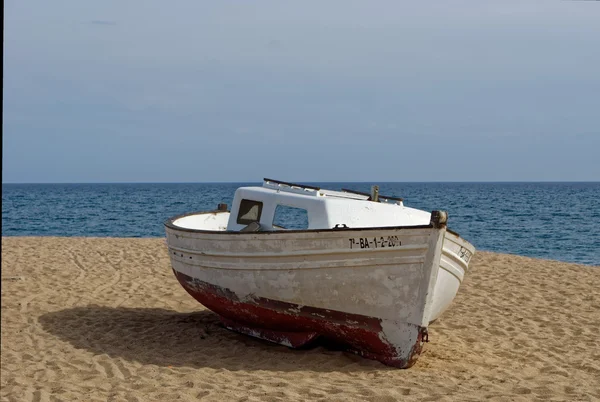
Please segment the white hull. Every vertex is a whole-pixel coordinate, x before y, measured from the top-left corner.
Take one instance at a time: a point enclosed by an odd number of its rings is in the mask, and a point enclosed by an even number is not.
[[[444,311],[450,306],[463,280],[471,258],[475,251],[473,246],[453,232],[446,230],[445,232],[441,259],[439,265],[439,271],[433,292],[433,301],[429,321],[431,322],[439,318]],[[218,231],[225,231],[229,217],[228,211],[216,214],[193,214],[179,219],[177,224],[185,228],[203,227]],[[255,256],[252,260],[243,259],[238,262],[250,268],[257,261]],[[341,252],[338,256],[340,260],[354,258],[355,254]],[[195,244],[186,244],[193,250],[198,250],[199,246]],[[221,242],[221,234],[216,241]],[[286,255],[278,255],[277,258],[282,258]],[[228,248],[221,248],[226,252]],[[372,252],[377,249],[368,249]],[[283,232],[285,237],[287,233]]]
[[[303,325],[335,337],[340,337],[354,347],[358,353],[400,367],[407,367],[413,364],[426,336],[428,324],[444,310],[460,285],[437,297],[435,286],[454,286],[453,277],[446,279],[445,269],[439,270],[446,229],[444,224],[419,227],[243,233],[208,231],[185,229],[186,222],[218,230],[226,220],[225,213],[195,215],[174,220],[178,225],[167,225],[167,241],[173,269],[183,286],[197,299],[226,318],[245,325],[245,333],[254,333],[251,327],[255,323],[259,329],[298,331]],[[355,338],[359,336],[367,339],[374,330],[382,345]],[[265,303],[270,305],[275,302],[287,307],[263,308]],[[449,257],[448,270],[455,269]],[[289,317],[296,317],[300,327]],[[224,306],[236,303],[235,309]]]
[[[474,246],[451,231],[446,231],[442,252],[439,272],[434,290],[433,305],[430,321],[431,322],[439,318],[442,314],[451,304],[457,293],[466,273],[471,258],[475,251]]]

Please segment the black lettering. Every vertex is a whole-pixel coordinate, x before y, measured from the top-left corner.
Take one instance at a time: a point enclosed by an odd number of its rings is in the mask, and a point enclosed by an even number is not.
[[[463,247],[460,248],[458,255],[459,253],[459,258],[463,259],[466,263],[468,263],[471,257],[471,255],[470,251]]]
[[[361,249],[365,247],[364,244],[364,239],[362,238],[360,238],[360,245]]]
[[[365,248],[370,248],[369,242],[367,238],[364,239]]]

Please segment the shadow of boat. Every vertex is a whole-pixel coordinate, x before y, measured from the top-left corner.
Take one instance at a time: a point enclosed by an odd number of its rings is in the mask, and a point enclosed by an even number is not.
[[[382,364],[345,352],[334,344],[319,342],[309,349],[295,350],[228,331],[221,324],[218,316],[208,310],[186,313],[157,308],[127,308],[90,305],[83,307],[77,307],[44,314],[38,319],[44,330],[79,349],[84,349],[94,354],[105,354],[113,358],[120,358],[145,364],[167,367],[177,367],[226,369],[232,371],[243,370],[298,371],[306,370],[327,372],[334,371],[348,372],[353,371],[392,370]]]

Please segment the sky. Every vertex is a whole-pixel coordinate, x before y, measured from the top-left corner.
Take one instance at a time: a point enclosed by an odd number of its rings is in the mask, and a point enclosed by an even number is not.
[[[288,181],[600,181],[600,2],[588,1],[336,1],[120,1],[85,2],[72,0],[34,1],[5,0],[2,183],[161,182],[259,182],[264,176]]]

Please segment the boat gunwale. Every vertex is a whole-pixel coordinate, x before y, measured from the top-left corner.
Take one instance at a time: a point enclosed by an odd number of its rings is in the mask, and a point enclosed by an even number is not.
[[[402,226],[388,226],[366,227],[344,227],[321,229],[309,229],[270,231],[247,232],[220,230],[214,230],[194,229],[181,227],[174,224],[176,220],[195,215],[201,215],[230,213],[230,210],[220,210],[216,210],[192,212],[179,215],[169,218],[164,222],[164,226],[169,229],[191,233],[217,234],[230,235],[246,235],[250,236],[276,234],[313,233],[318,233],[323,232],[327,233],[340,232],[375,231],[380,230],[429,229],[434,228],[433,224],[424,225]],[[446,230],[462,239],[462,237],[457,233],[448,229],[445,223]]]
[[[458,237],[466,241],[467,241],[466,239],[462,238],[460,234],[452,230],[447,227],[447,229],[446,230],[452,234],[453,234]]]

